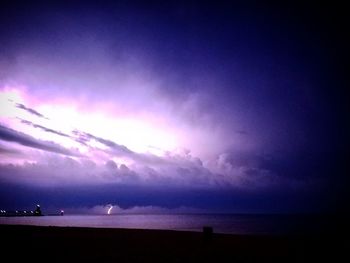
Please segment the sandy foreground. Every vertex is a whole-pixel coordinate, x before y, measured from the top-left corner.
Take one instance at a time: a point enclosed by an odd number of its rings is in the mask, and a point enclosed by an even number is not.
[[[192,232],[157,230],[119,229],[66,227],[49,227],[10,225],[0,225],[1,241],[1,258],[6,258],[8,262],[21,262],[25,261],[44,262],[321,262],[346,262],[350,251],[350,245],[348,236],[323,235],[269,236],[260,236],[215,234],[207,236],[199,232]]]

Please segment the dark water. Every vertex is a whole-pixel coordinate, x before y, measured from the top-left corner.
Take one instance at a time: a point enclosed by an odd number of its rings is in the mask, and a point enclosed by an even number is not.
[[[202,231],[203,226],[212,226],[215,233],[246,234],[264,234],[275,235],[307,233],[321,233],[329,230],[330,226],[328,218],[317,216],[293,215],[243,215],[221,214],[193,214],[167,215],[163,214],[159,215],[145,214],[123,214],[119,215],[76,215],[54,216],[32,217],[0,217],[0,224],[22,224],[27,225],[50,226],[90,227],[109,228],[159,229],[194,231]]]

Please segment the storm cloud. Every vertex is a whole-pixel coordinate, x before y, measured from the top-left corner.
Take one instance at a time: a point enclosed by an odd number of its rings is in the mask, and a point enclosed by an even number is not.
[[[168,2],[160,4],[131,4],[124,2],[78,2],[72,6],[65,3],[54,5],[50,3],[18,3],[10,0],[0,11],[0,42],[4,44],[0,52],[0,154],[0,204],[10,204],[13,194],[6,190],[10,184],[15,190],[24,187],[32,200],[41,199],[34,193],[42,193],[43,200],[61,200],[65,207],[91,207],[107,204],[120,204],[122,208],[138,206],[162,207],[189,206],[261,211],[274,209],[274,201],[279,202],[278,209],[297,208],[303,197],[308,197],[310,207],[332,210],[347,196],[347,161],[349,140],[347,78],[344,68],[348,44],[344,39],[346,19],[332,6],[287,3],[263,7],[259,5],[216,2]],[[18,196],[19,203],[24,201]]]
[[[77,152],[76,152],[66,149],[63,147],[53,142],[48,141],[44,141],[36,139],[28,135],[23,133],[6,127],[0,124],[0,140],[3,140],[9,142],[13,142],[25,146],[45,151],[61,154],[69,156],[82,156]]]

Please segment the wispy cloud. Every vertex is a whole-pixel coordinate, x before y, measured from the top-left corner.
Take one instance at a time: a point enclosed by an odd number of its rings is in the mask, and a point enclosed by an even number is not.
[[[21,145],[33,148],[50,152],[57,153],[69,156],[81,156],[81,154],[77,152],[74,152],[63,147],[53,142],[41,140],[35,138],[26,134],[6,127],[0,124],[0,140],[17,143]]]
[[[141,164],[160,164],[169,163],[170,159],[168,160],[149,153],[145,154],[146,153],[138,153],[131,150],[127,147],[110,140],[96,136],[92,134],[77,130],[73,130],[72,132],[76,137],[74,140],[86,146],[88,146],[91,140],[98,142],[107,147],[107,149],[98,149],[112,156],[117,156],[127,158],[140,163]]]
[[[22,119],[19,118],[21,122],[22,123],[31,126],[35,128],[41,129],[43,131],[55,134],[61,136],[69,138],[73,138],[69,135],[56,130],[49,128],[46,127],[38,124],[36,124],[30,121]]]
[[[84,132],[76,130],[74,130],[73,133],[74,134],[77,136],[77,141],[81,143],[81,142],[85,143],[91,140],[94,140],[112,149],[114,153],[122,155],[131,155],[135,153],[126,147],[126,146],[118,144],[113,141],[96,136],[89,133]]]
[[[25,106],[24,104],[16,103],[16,107],[20,109],[24,110],[31,114],[41,118],[48,119],[48,118],[44,116],[44,115],[33,109]]]

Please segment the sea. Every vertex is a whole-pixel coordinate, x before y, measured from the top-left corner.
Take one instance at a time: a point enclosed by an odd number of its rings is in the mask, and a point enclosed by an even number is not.
[[[53,216],[29,217],[0,217],[0,224],[47,226],[72,227],[116,228],[135,229],[154,229],[184,231],[202,231],[204,226],[212,227],[214,233],[234,234],[245,235],[273,235],[308,234],[321,233],[327,231],[331,231],[331,220],[327,217],[311,215],[303,215],[257,214],[116,214],[112,215],[75,215]]]

